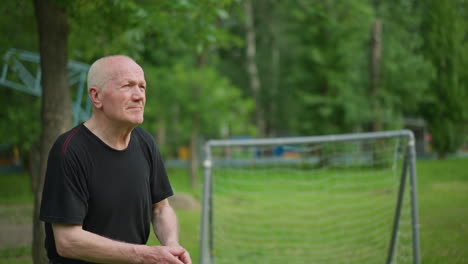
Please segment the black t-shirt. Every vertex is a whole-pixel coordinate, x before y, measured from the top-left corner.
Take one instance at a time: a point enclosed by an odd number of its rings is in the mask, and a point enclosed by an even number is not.
[[[130,243],[143,244],[147,242],[151,226],[151,212],[153,204],[174,194],[171,187],[158,149],[151,135],[140,127],[136,127],[132,132],[128,147],[124,150],[115,150],[107,145],[82,124],[60,136],[50,150],[40,212],[40,219],[45,222],[46,239],[45,245],[49,259],[57,260],[63,263],[89,263],[87,262],[62,258],[57,253],[51,223],[73,224],[82,225],[84,230],[112,239]]]

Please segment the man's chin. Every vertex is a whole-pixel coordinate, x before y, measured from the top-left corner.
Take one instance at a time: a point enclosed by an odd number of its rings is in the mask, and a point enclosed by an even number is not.
[[[135,126],[139,125],[143,123],[144,119],[143,117],[134,117],[127,119],[127,121],[128,123],[133,125]]]
[[[139,117],[136,121],[135,119],[135,124],[138,125],[143,123],[144,119],[142,116],[140,119]]]

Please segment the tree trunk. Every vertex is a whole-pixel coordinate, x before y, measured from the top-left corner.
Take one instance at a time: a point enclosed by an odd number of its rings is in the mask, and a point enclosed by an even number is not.
[[[167,131],[166,118],[162,117],[160,120],[159,124],[159,128],[158,128],[156,133],[157,143],[160,146],[164,146],[166,143],[167,135]]]
[[[42,94],[41,116],[42,122],[40,149],[40,170],[35,180],[34,189],[33,241],[32,250],[32,256],[35,264],[41,263],[47,263],[44,247],[44,240],[45,236],[43,226],[39,219],[39,212],[43,186],[49,150],[58,135],[69,129],[72,123],[71,116],[71,101],[68,83],[68,71],[67,66],[68,58],[67,51],[68,25],[66,12],[64,8],[57,6],[56,1],[50,0],[34,0],[35,11],[39,35],[39,39],[40,61],[42,74],[41,78]]]
[[[197,111],[193,112],[191,117],[192,125],[191,129],[190,150],[189,171],[191,187],[195,188],[198,182],[198,163],[199,159],[198,154],[199,147],[198,149],[199,144],[198,140],[200,132],[200,115]],[[196,84],[194,84],[192,92],[193,100],[198,101],[200,96],[200,87]],[[206,53],[198,56],[197,59],[197,67],[201,68],[205,65],[206,61]]]
[[[370,131],[382,131],[382,124],[379,97],[378,99],[378,94],[380,87],[380,62],[382,49],[381,32],[382,24],[380,19],[376,19],[372,25],[370,45],[369,71],[370,75],[370,81],[369,94],[371,102],[372,111],[375,115],[370,125]],[[385,143],[381,140],[378,139],[369,143],[372,144],[369,146],[373,154],[373,162],[374,166],[383,166],[382,161],[383,158],[380,152],[376,151],[383,148]]]
[[[382,23],[380,19],[376,19],[372,26],[370,46],[370,82],[369,93],[371,101],[372,110],[376,115],[370,126],[371,131],[378,131],[382,130],[382,122],[379,109],[380,108],[378,98],[377,96],[379,91],[380,81],[380,61],[382,49],[381,32]]]
[[[278,34],[273,33],[273,39],[271,48],[272,50],[272,73],[271,98],[270,102],[271,106],[270,108],[271,114],[270,112],[269,119],[270,126],[269,136],[272,137],[276,136],[275,130],[282,126],[276,121],[279,114],[279,107],[280,102],[279,91],[280,63],[280,51],[278,45]]]
[[[190,150],[189,170],[190,176],[190,183],[192,188],[195,188],[197,184],[198,180],[198,148],[199,126],[200,121],[197,113],[192,114],[192,127],[191,131]]]
[[[247,71],[249,76],[250,86],[253,97],[256,104],[255,109],[256,123],[259,133],[259,137],[264,137],[266,132],[266,128],[265,115],[263,111],[263,105],[260,99],[260,95],[261,83],[258,71],[258,69],[255,57],[256,57],[256,34],[254,24],[254,13],[252,4],[252,0],[247,0],[244,5],[245,10],[246,22],[246,41],[247,47],[246,51],[247,63]]]

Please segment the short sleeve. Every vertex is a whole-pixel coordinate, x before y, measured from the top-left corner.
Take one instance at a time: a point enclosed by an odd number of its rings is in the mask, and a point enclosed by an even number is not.
[[[151,150],[152,158],[152,174],[150,179],[151,181],[150,186],[151,184],[151,198],[153,204],[163,200],[173,195],[173,190],[170,183],[161,155],[154,140],[151,138],[152,152]]]
[[[87,203],[89,195],[87,188],[85,173],[78,157],[79,155],[69,148],[64,153],[58,140],[52,148],[49,154],[40,210],[40,220],[50,223],[75,224],[82,224],[87,212]]]

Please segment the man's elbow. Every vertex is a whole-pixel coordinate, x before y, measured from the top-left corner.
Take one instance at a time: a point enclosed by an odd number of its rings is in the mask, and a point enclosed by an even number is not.
[[[56,228],[58,229],[54,229],[54,232],[55,244],[57,252],[61,257],[70,258],[74,258],[75,256],[76,251],[75,249],[79,247],[78,246],[79,241],[77,239],[78,234],[75,233],[79,230],[77,230],[73,228],[66,228],[69,230],[64,230],[61,228]]]
[[[56,241],[55,246],[56,246],[56,250],[59,256],[66,258],[70,258],[70,250],[68,249],[72,248],[66,244],[68,243],[60,241]]]
[[[153,217],[164,214],[164,212],[174,212],[173,208],[170,205],[168,200],[166,199],[160,202],[153,204]]]
[[[73,248],[76,248],[73,246],[73,242],[67,239],[59,239],[61,240],[56,240],[56,244],[55,242],[57,252],[61,257],[68,258],[73,258]]]

